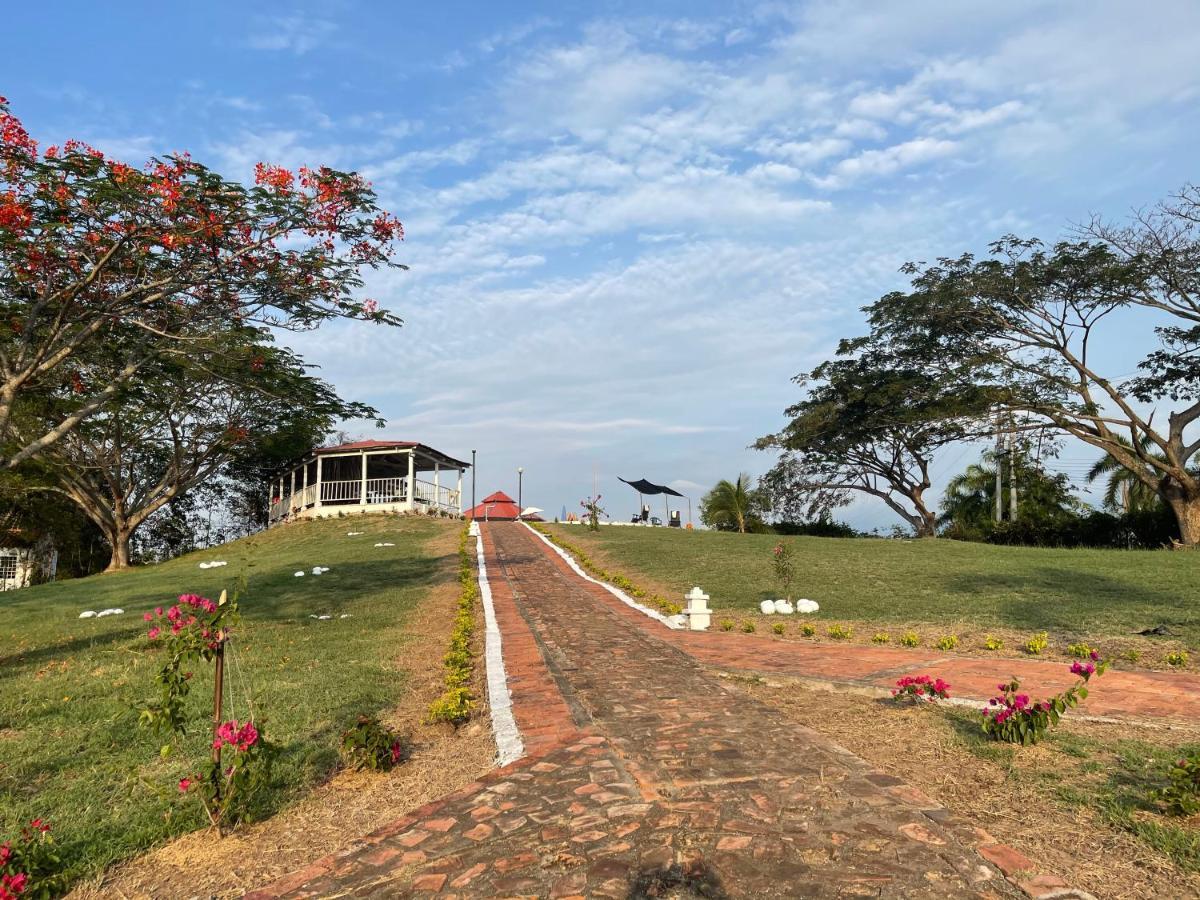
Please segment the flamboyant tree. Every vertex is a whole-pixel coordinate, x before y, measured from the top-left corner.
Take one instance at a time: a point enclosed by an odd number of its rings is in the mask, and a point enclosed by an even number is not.
[[[1200,191],[1192,187],[1124,227],[1090,226],[1084,240],[1061,242],[1047,249],[1040,241],[1009,237],[993,244],[991,257],[980,260],[969,254],[905,269],[913,276],[912,291],[888,294],[867,309],[875,334],[928,355],[939,373],[959,373],[962,388],[990,382],[1000,404],[1035,424],[1047,424],[1103,451],[1147,489],[1158,494],[1176,515],[1183,545],[1200,545],[1200,479],[1193,463],[1200,451],[1200,216]],[[1097,342],[1105,338],[1127,342],[1159,341],[1137,365],[1137,374],[1129,378],[1103,370]]]
[[[261,459],[264,448],[299,432],[310,438],[325,433],[337,419],[372,417],[376,411],[361,404],[342,401],[330,386],[310,374],[301,360],[287,349],[261,343],[254,328],[224,334],[221,353],[201,360],[169,357],[152,360],[140,369],[139,377],[119,387],[112,404],[96,412],[42,451],[38,461],[49,476],[43,487],[69,497],[101,530],[111,550],[109,572],[130,565],[130,540],[141,525],[169,503],[247,461]],[[229,374],[248,364],[256,371],[252,388],[237,384]],[[12,428],[20,436],[24,417],[18,414]]]
[[[139,170],[75,140],[42,150],[0,97],[0,468],[10,468],[46,449],[111,402],[138,373],[166,355],[185,359],[232,327],[307,329],[333,317],[359,318],[392,325],[401,321],[369,299],[356,299],[363,269],[396,265],[390,257],[403,232],[399,221],[378,207],[371,187],[359,176],[325,168],[290,170],[259,163],[253,188],[225,179],[184,154],[152,160]],[[21,403],[35,393],[51,402],[56,415],[32,428],[27,415],[18,440],[12,427]],[[235,383],[252,384],[258,375],[248,361],[246,370],[226,374]],[[103,365],[92,362],[102,347]]]

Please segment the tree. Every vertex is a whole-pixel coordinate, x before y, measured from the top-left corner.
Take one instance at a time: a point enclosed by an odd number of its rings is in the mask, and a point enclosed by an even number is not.
[[[879,498],[911,526],[918,537],[936,534],[936,514],[924,497],[931,484],[929,470],[934,453],[943,446],[978,435],[991,398],[986,388],[962,385],[954,373],[939,378],[932,375],[926,363],[926,349],[915,344],[899,349],[874,337],[842,341],[835,359],[794,380],[808,387],[807,396],[785,412],[792,419],[781,433],[764,437],[755,444],[759,449],[782,448],[780,460],[762,481],[773,508],[786,519],[817,518],[846,503],[857,493]]]
[[[762,518],[764,499],[760,492],[752,489],[750,475],[741,472],[733,483],[722,479],[701,499],[699,512],[701,520],[706,526],[717,530],[734,531],[741,533],[766,530]]]
[[[376,206],[374,193],[360,176],[327,169],[301,169],[297,175],[276,166],[259,164],[253,189],[227,180],[184,155],[152,160],[140,171],[76,141],[42,151],[0,97],[0,377],[0,468],[10,468],[46,449],[116,399],[125,386],[163,356],[190,356],[208,340],[233,328],[308,329],[336,316],[393,324],[401,321],[372,300],[355,300],[362,269],[389,266],[393,246],[404,235],[400,222]],[[32,427],[26,417],[20,441],[14,440],[12,425],[21,401],[34,393],[53,399],[55,417]],[[248,384],[256,379],[253,369],[224,372],[233,383]],[[119,364],[95,366],[92,358],[100,347]]]
[[[929,267],[911,263],[903,270],[912,276],[912,291],[888,294],[867,309],[874,333],[898,344],[928,348],[932,334],[938,350],[937,372],[957,373],[964,388],[989,382],[1004,408],[1075,437],[1105,452],[1144,486],[1160,495],[1178,519],[1182,544],[1194,547],[1200,540],[1200,479],[1189,465],[1200,449],[1200,297],[1200,191],[1190,186],[1173,199],[1118,229],[1094,221],[1080,240],[1061,241],[1049,249],[1036,239],[1005,238],[992,244],[990,257],[980,260],[969,254],[939,260]],[[1106,327],[1118,328],[1124,342],[1138,321],[1159,346],[1139,362],[1137,377],[1121,378],[1100,372],[1094,345]],[[1167,414],[1138,404],[1171,404]]]
[[[1065,475],[1049,473],[1036,459],[1022,451],[998,453],[990,450],[984,453],[982,460],[951,479],[944,492],[939,522],[947,536],[968,540],[986,540],[995,530],[997,467],[1001,469],[1003,481],[1014,476],[1020,490],[1020,504],[1015,516],[1010,508],[1007,523],[1019,519],[1031,533],[1060,531],[1073,525],[1086,510],[1082,503],[1072,495],[1069,480]]]
[[[108,572],[130,566],[130,541],[136,530],[154,514],[195,487],[216,480],[226,469],[263,456],[263,447],[297,434],[308,438],[325,433],[336,419],[372,417],[375,411],[361,404],[343,402],[328,385],[310,375],[301,360],[288,350],[259,343],[254,328],[227,334],[224,352],[197,365],[197,360],[157,359],[143,367],[138,381],[124,384],[115,394],[116,404],[94,414],[43,451],[42,460],[52,479],[46,487],[70,498],[101,530],[112,551]],[[248,359],[258,375],[252,391],[233,384],[226,370],[245,367]]]
[[[1112,456],[1106,454],[1094,463],[1086,474],[1087,482],[1093,483],[1105,477],[1105,490],[1102,502],[1105,509],[1118,513],[1146,512],[1162,506],[1162,499],[1157,493],[1136,477],[1133,471],[1120,463]],[[1152,451],[1147,438],[1143,437],[1144,450]]]

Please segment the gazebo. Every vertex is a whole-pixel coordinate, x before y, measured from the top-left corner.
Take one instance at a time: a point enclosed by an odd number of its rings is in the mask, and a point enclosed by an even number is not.
[[[393,512],[462,516],[462,477],[469,464],[418,442],[380,440],[366,440],[313,450],[270,482],[269,525],[300,518],[315,518],[367,512]]]

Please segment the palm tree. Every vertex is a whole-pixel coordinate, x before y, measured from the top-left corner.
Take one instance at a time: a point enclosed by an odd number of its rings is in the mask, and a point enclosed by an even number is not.
[[[1128,513],[1149,511],[1158,507],[1162,502],[1160,495],[1142,481],[1130,470],[1109,454],[1105,454],[1091,467],[1086,476],[1089,484],[1107,475],[1103,506],[1110,511]],[[1149,438],[1144,435],[1138,441],[1143,452],[1149,451],[1152,444]],[[1156,452],[1147,455],[1165,461],[1165,455]],[[1132,443],[1121,437],[1120,442],[1132,450]]]
[[[760,515],[761,499],[751,487],[750,474],[740,473],[735,482],[721,479],[701,501],[700,510],[701,521],[707,526],[720,530],[735,530],[740,533],[759,530],[764,526]]]

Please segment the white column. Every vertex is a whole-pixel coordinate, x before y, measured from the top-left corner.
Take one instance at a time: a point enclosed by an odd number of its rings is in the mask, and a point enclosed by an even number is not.
[[[304,507],[307,505],[307,498],[305,494],[308,485],[307,480],[307,460],[305,460],[303,464],[302,473],[302,499],[301,506]]]
[[[296,471],[293,469],[290,475],[290,495],[287,502],[287,509],[290,514],[291,510],[295,494]]]
[[[434,484],[435,505],[440,513],[441,508],[440,487],[440,462],[435,461]]]
[[[461,468],[456,469],[457,475],[457,497],[458,513],[461,517],[463,513],[462,493],[463,481],[463,473]]]
[[[415,450],[410,450],[408,462],[408,476],[407,481],[408,487],[406,509],[411,513],[415,508]]]
[[[316,476],[315,507],[320,507],[322,502],[322,457],[318,455],[316,462]]]
[[[365,450],[361,457],[361,473],[360,496],[360,504],[364,506],[367,502],[367,469],[368,459]]]

